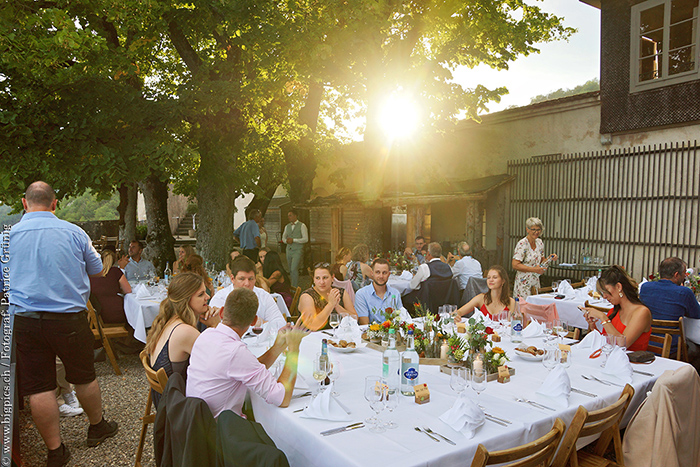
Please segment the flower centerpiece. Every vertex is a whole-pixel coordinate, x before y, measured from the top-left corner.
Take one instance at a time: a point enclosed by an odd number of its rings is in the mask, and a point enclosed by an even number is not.
[[[381,257],[385,258],[389,263],[391,271],[400,274],[404,271],[411,271],[415,265],[407,259],[402,251],[390,251],[383,254],[377,254],[376,256],[377,258]]]
[[[493,343],[489,340],[488,336],[493,334],[493,330],[482,322],[472,318],[468,321],[467,332],[464,338],[454,332],[448,339],[448,359],[453,363],[457,363],[465,361],[469,367],[474,356],[479,355],[483,361],[486,369],[490,372],[496,372],[498,367],[506,364],[509,360],[504,350],[499,347],[493,347]]]

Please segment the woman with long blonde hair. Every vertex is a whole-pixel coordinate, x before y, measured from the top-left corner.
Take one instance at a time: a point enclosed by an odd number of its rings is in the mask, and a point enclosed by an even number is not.
[[[145,349],[148,354],[151,367],[156,371],[163,367],[169,376],[176,372],[186,378],[190,355],[195,341],[199,335],[197,325],[200,321],[210,327],[220,323],[219,308],[208,306],[209,296],[206,291],[205,283],[201,276],[191,272],[183,272],[173,277],[168,289],[167,296],[161,303],[159,313],[154,321],[149,332]],[[156,408],[160,396],[154,393],[154,401]]]
[[[116,252],[110,249],[104,249],[101,253],[103,268],[101,274],[95,277],[90,277],[91,295],[91,299],[96,302],[92,305],[99,307],[103,321],[106,323],[126,323],[126,318],[124,310],[122,294],[132,293],[131,287],[124,274],[116,264],[117,260]]]
[[[200,276],[204,280],[208,294],[209,293],[211,297],[216,292],[213,287],[213,281],[208,275],[204,267],[204,262],[203,258],[199,255],[193,254],[188,257],[181,270],[183,272],[192,272]]]
[[[194,248],[190,245],[183,245],[179,247],[179,254],[178,259],[173,265],[173,269],[174,275],[182,271],[184,265],[186,264],[187,260],[190,256],[195,254]]]

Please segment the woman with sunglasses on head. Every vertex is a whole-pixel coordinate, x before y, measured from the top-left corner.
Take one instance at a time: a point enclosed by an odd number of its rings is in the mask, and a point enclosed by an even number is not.
[[[589,324],[589,330],[596,329],[596,324],[600,322],[604,335],[625,336],[628,351],[646,350],[651,333],[651,324],[652,316],[650,310],[639,300],[637,283],[619,266],[615,265],[603,271],[598,279],[596,287],[604,299],[608,300],[614,307],[607,313],[592,307],[579,307],[584,311],[584,315]]]
[[[530,295],[532,287],[540,288],[540,275],[545,274],[546,268],[541,266],[545,260],[544,245],[540,237],[543,230],[542,221],[538,218],[532,217],[526,220],[527,235],[516,244],[512,261],[512,268],[516,270],[514,289],[513,297],[518,297],[523,300]],[[548,258],[553,261],[557,259],[557,255],[553,254]]]
[[[313,331],[321,329],[327,326],[329,317],[334,309],[341,315],[349,315],[357,319],[357,315],[353,303],[344,294],[344,290],[332,286],[333,278],[329,264],[325,263],[319,263],[314,267],[313,276],[313,286],[302,293],[299,300],[299,307],[302,321],[307,328]]]

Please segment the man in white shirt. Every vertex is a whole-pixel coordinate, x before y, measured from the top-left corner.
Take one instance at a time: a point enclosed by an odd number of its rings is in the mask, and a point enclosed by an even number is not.
[[[216,293],[210,302],[210,307],[223,307],[229,294],[236,288],[246,288],[255,292],[258,298],[258,305],[257,316],[260,323],[267,322],[274,322],[277,328],[283,327],[286,322],[272,296],[264,290],[255,286],[256,277],[254,264],[248,257],[240,256],[231,264],[231,278],[232,284]]]
[[[418,290],[423,282],[427,280],[437,280],[450,279],[453,275],[452,270],[448,264],[441,261],[442,249],[440,243],[433,242],[428,245],[428,251],[426,257],[426,262],[420,265],[415,275],[410,282],[411,289]]]
[[[470,277],[475,277],[482,278],[483,276],[482,267],[479,261],[470,256],[470,245],[466,242],[460,242],[457,250],[459,256],[455,256],[448,252],[448,263],[452,264],[453,261],[452,269],[454,276],[458,278],[460,289],[465,289]]]
[[[128,281],[142,280],[149,276],[155,276],[155,269],[152,263],[142,257],[143,246],[141,242],[137,240],[133,240],[129,246],[129,253],[130,259],[125,268],[125,274]]]
[[[281,239],[287,244],[286,249],[286,254],[290,275],[291,287],[297,287],[299,279],[299,269],[303,256],[304,244],[308,243],[309,239],[308,230],[306,225],[298,220],[298,216],[296,211],[293,209],[288,212],[289,224],[286,225]]]

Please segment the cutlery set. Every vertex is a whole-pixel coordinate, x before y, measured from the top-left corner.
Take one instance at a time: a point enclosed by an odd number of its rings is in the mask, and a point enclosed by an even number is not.
[[[456,445],[456,443],[444,436],[438,433],[433,431],[429,428],[427,427],[421,428],[417,426],[413,428],[418,432],[424,433],[425,434],[432,439],[437,442],[441,441],[433,435],[435,435],[441,438],[451,445]]]
[[[606,385],[611,386],[617,386],[621,387],[624,385],[610,381],[604,380],[598,378],[593,375],[588,376],[588,375],[581,374],[581,377],[588,380],[594,380]]]

